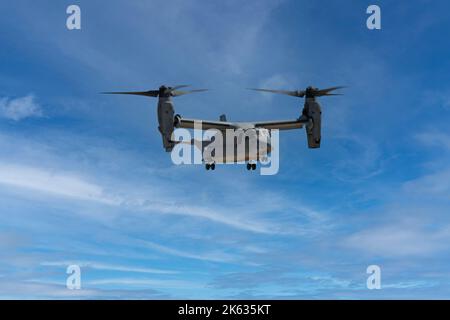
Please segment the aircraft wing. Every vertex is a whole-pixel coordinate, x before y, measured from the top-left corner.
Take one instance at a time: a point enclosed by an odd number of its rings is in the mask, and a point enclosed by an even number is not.
[[[252,127],[257,128],[265,128],[269,130],[275,129],[282,130],[298,129],[303,127],[304,124],[308,122],[308,120],[304,119],[287,120],[273,121],[256,122],[246,123],[233,123],[225,121],[212,121],[208,120],[188,119],[182,118],[176,115],[175,120],[175,128],[181,128],[194,129],[195,122],[202,125],[201,129],[203,130],[214,129],[223,131],[227,129],[250,128]]]
[[[181,128],[194,129],[194,124],[196,123],[201,124],[201,129],[204,130],[213,129],[222,130],[231,129],[235,129],[236,127],[233,123],[222,121],[199,120],[197,119],[187,119],[179,117],[175,119],[175,127],[177,128]]]
[[[298,119],[294,120],[285,120],[275,121],[255,122],[254,124],[255,128],[265,128],[271,130],[273,129],[284,130],[298,129],[304,127],[302,126],[308,122],[308,121],[304,119]]]

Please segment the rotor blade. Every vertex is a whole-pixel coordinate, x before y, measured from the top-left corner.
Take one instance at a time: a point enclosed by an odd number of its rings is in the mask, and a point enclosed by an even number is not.
[[[159,93],[159,91],[155,90],[148,90],[150,91],[145,91],[127,92],[102,92],[102,94],[113,94],[130,95],[136,95],[152,97],[157,97]]]
[[[317,90],[315,95],[320,96],[326,95],[330,95],[329,92],[334,91],[338,89],[345,88],[345,86],[336,86],[334,87],[327,88],[325,89]]]
[[[172,91],[182,88],[188,87],[191,85],[176,85],[178,86],[170,87],[169,90]]]
[[[263,89],[253,88],[247,88],[250,90],[258,91],[263,92],[267,92],[281,94],[297,97],[303,97],[305,93],[302,89],[302,91],[297,91],[279,90]]]
[[[207,89],[197,89],[193,90],[183,91],[176,90],[171,92],[171,95],[175,97],[198,92],[203,92],[209,90]]]

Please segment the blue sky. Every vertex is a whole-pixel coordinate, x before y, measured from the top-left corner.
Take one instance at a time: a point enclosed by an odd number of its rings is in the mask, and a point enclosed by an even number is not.
[[[57,1],[27,1],[1,2],[0,37],[0,298],[340,298],[362,299],[397,298],[450,298],[450,85],[449,4],[444,1],[225,1]],[[249,173],[243,166],[220,166],[212,173],[199,166],[174,166],[162,147],[156,121],[156,101],[139,97],[100,96],[97,92],[115,90],[148,90],[164,84],[186,84],[209,88],[210,92],[176,98],[176,112],[187,117],[215,119],[224,112],[231,121],[294,118],[300,113],[302,101],[291,97],[263,95],[243,89],[258,86],[291,89],[318,86],[348,85],[344,96],[321,99],[324,116],[322,147],[318,150],[308,150],[304,131],[281,132],[280,171],[275,177]],[[65,26],[67,5],[78,4],[82,11],[82,31],[68,31]],[[369,31],[366,27],[366,7],[377,3],[382,9],[382,31]],[[67,265],[78,264],[82,267],[82,291],[65,289]],[[382,290],[366,289],[366,268],[375,263],[382,270]]]

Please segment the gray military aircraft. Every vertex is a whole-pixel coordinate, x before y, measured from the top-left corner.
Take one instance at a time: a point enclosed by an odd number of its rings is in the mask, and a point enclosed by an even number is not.
[[[308,146],[310,148],[319,148],[321,143],[321,108],[315,97],[341,95],[332,92],[343,87],[339,86],[323,89],[308,87],[304,90],[293,91],[249,88],[251,90],[282,94],[301,98],[306,97],[302,113],[297,119],[290,120],[247,122],[228,122],[225,115],[221,115],[218,121],[190,119],[182,118],[179,114],[174,115],[173,97],[198,92],[206,91],[208,89],[200,89],[183,91],[178,89],[189,87],[186,85],[179,85],[174,87],[162,86],[157,90],[125,92],[104,92],[104,94],[118,94],[137,95],[158,98],[157,116],[159,124],[158,128],[162,136],[163,146],[167,152],[171,152],[175,145],[181,141],[172,141],[172,132],[177,128],[195,129],[196,124],[201,124],[200,130],[215,130],[223,132],[229,129],[233,130],[252,131],[258,143],[263,140],[266,147],[255,154],[251,154],[247,148],[238,148],[242,144],[246,145],[246,139],[239,137],[225,142],[224,147],[230,145],[236,152],[230,157],[224,153],[223,157],[202,157],[207,170],[215,170],[215,163],[234,163],[243,161],[247,162],[247,170],[255,170],[257,161],[261,160],[261,157],[271,151],[270,136],[271,130],[277,129],[282,130],[299,129],[305,126]],[[203,155],[214,139],[203,141],[195,141],[189,142],[199,147]]]

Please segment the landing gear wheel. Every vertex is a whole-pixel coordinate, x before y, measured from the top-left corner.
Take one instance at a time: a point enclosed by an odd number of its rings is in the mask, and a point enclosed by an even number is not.
[[[206,164],[205,166],[206,170],[210,170],[211,166],[210,164]]]
[[[249,163],[247,163],[247,170],[251,170],[252,169],[252,165]]]
[[[215,165],[213,162],[210,166],[211,170],[215,170]]]
[[[251,165],[251,169],[254,170],[256,170],[256,163],[252,163]]]

